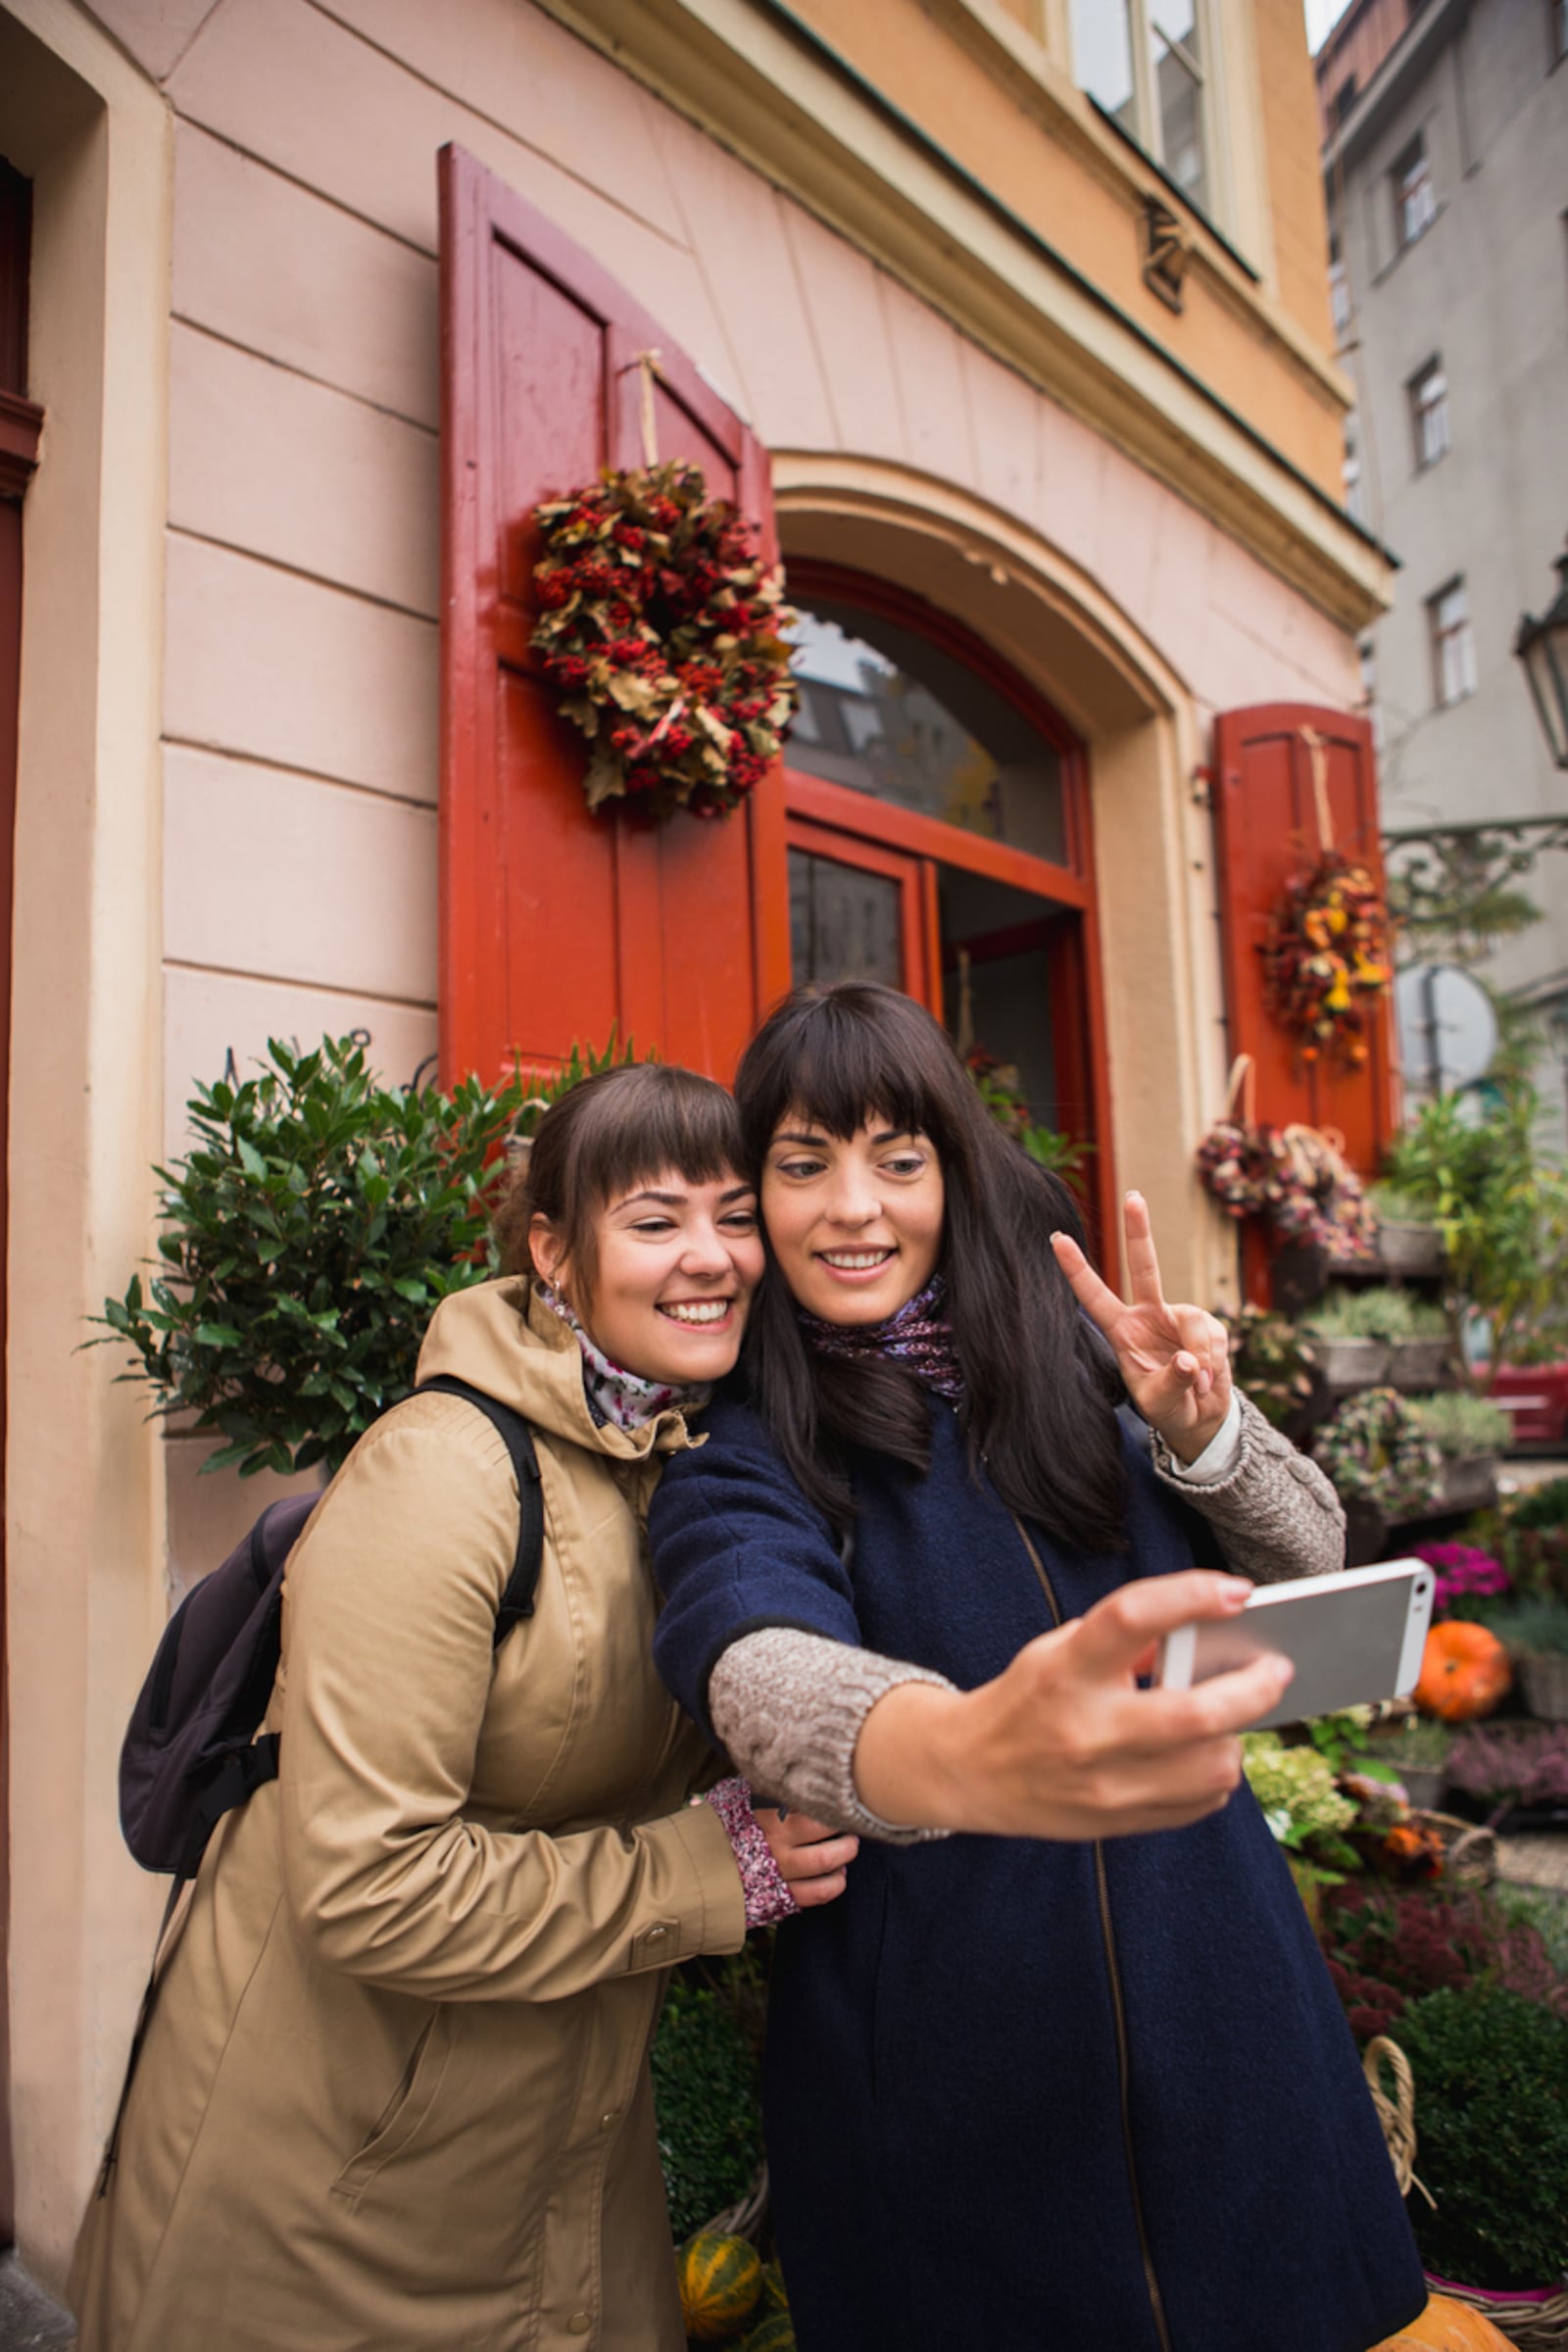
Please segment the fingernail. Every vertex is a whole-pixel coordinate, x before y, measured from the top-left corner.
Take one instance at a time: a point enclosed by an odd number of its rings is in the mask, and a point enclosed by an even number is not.
[[[1221,1592],[1228,1596],[1246,1596],[1254,1589],[1250,1580],[1244,1578],[1227,1576],[1221,1580]]]

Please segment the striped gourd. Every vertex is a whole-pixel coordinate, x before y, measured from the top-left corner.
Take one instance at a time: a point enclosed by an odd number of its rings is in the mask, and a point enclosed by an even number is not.
[[[737,2334],[756,2310],[761,2285],[761,2265],[755,2248],[744,2237],[704,2232],[689,2239],[678,2255],[679,2288],[687,2334],[701,2342],[721,2342]]]
[[[777,2260],[764,2265],[761,2276],[761,2291],[758,2309],[759,2320],[788,2312],[788,2302],[781,2270]]]
[[[741,2352],[795,2352],[796,2336],[788,2311],[770,2314],[746,2339]]]

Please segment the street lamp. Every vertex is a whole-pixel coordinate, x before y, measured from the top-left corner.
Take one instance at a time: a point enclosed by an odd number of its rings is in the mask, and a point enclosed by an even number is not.
[[[1555,601],[1539,619],[1527,613],[1520,621],[1513,652],[1522,661],[1555,765],[1568,770],[1568,551],[1555,560],[1560,585]]]

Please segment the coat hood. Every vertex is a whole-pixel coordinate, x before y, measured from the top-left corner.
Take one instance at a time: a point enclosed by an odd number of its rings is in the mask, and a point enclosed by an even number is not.
[[[694,1443],[681,1410],[670,1406],[633,1432],[596,1423],[585,1396],[582,1354],[569,1328],[542,1300],[529,1277],[511,1276],[452,1294],[439,1305],[427,1329],[418,1358],[416,1379],[421,1383],[440,1375],[454,1376],[514,1407],[538,1430],[615,1459],[636,1462],[655,1452],[671,1452]]]

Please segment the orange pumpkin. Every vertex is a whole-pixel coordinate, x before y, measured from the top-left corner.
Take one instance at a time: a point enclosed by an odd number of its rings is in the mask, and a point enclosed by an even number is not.
[[[1508,1690],[1513,1677],[1502,1642],[1485,1626],[1461,1620],[1450,1620],[1434,1626],[1426,1639],[1421,1675],[1413,1693],[1418,1706],[1447,1723],[1460,1723],[1492,1712]]]
[[[1480,2312],[1453,2298],[1434,2294],[1422,2315],[1405,2329],[1371,2348],[1371,2352],[1514,2352],[1509,2340]]]

